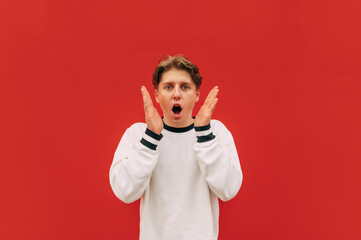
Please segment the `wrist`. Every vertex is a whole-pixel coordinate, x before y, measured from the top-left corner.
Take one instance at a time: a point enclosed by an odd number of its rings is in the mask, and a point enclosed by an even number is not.
[[[145,133],[151,137],[157,140],[162,140],[160,139],[164,136],[161,134],[161,130],[158,134],[158,131],[154,131],[151,129],[147,127]]]
[[[154,132],[148,128],[144,131],[143,137],[140,142],[145,146],[153,150],[157,150],[156,149],[159,143],[163,136],[162,134],[158,134]]]
[[[194,124],[195,127],[200,127],[210,125],[210,119],[208,120],[201,120],[196,118]]]
[[[147,131],[148,130],[157,135],[161,135],[161,133],[163,129],[156,129],[147,127]]]
[[[195,129],[197,140],[198,143],[207,142],[213,140],[215,137],[215,135],[213,135],[213,132],[211,128],[210,123],[209,124],[202,126],[196,126],[194,127]]]

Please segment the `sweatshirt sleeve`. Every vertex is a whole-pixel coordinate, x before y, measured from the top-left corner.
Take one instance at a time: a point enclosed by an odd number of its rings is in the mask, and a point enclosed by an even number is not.
[[[210,125],[195,128],[197,138],[197,142],[194,147],[201,171],[213,193],[219,198],[224,201],[232,199],[238,192],[242,184],[243,176],[237,152],[233,138],[231,134],[225,126],[220,121],[212,120]]]
[[[158,153],[156,149],[162,136],[155,133],[146,128],[146,125],[141,123],[136,123],[126,130],[126,131],[122,137],[114,155],[113,161],[111,165],[109,175],[111,188],[116,196],[122,201],[126,203],[130,203],[140,199],[149,183],[152,172],[158,160]]]

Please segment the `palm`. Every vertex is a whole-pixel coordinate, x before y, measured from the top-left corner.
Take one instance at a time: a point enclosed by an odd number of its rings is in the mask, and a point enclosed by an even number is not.
[[[217,95],[219,91],[218,86],[217,86],[213,88],[208,95],[204,103],[196,116],[194,125],[197,126],[204,126],[209,124],[214,110],[216,105],[218,101]]]
[[[154,106],[151,99],[150,95],[146,88],[143,86],[141,89],[142,94],[143,98],[145,116],[146,124],[147,124],[147,128],[154,132],[158,134],[160,134],[163,128],[163,122],[157,110]]]

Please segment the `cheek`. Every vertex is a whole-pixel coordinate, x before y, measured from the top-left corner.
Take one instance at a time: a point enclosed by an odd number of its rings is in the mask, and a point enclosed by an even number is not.
[[[196,103],[196,99],[195,98],[191,98],[191,100],[187,102],[187,107],[189,110],[194,107],[195,103]]]
[[[166,106],[169,102],[168,97],[163,95],[160,97],[158,97],[158,103],[162,106]]]

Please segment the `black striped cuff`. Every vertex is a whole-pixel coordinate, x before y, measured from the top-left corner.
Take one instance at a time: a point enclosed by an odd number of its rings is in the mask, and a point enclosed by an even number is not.
[[[158,145],[160,140],[162,139],[163,135],[161,134],[159,135],[155,133],[149,129],[147,128],[143,137],[140,141],[143,145],[153,150],[156,150],[157,146]]]
[[[142,138],[140,142],[145,146],[153,150],[156,150],[157,145],[153,144],[152,143],[148,141],[143,138]]]
[[[197,143],[198,142],[200,143],[209,141],[215,138],[215,137],[212,132],[210,124],[207,125],[198,127],[194,127],[196,132],[197,139]]]
[[[162,139],[163,135],[161,134],[159,135],[155,133],[149,129],[147,128],[145,132],[145,134],[146,134],[151,137],[159,141]]]
[[[195,131],[203,131],[211,129],[210,128],[210,124],[203,126],[198,126],[200,127],[196,126],[194,127]]]
[[[212,134],[214,133],[210,133],[210,134],[203,136],[197,136],[197,142],[200,143],[209,141],[214,139],[215,137],[216,136]]]

